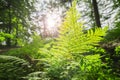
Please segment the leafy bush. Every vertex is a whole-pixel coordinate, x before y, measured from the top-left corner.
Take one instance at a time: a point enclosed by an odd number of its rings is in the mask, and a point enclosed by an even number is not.
[[[115,48],[115,52],[112,56],[111,54],[109,58],[110,62],[109,60],[108,63],[111,68],[111,73],[115,75],[115,76],[119,76],[120,78],[120,69],[119,71],[120,63],[119,65],[120,61],[120,46],[118,46]]]
[[[120,22],[119,21],[115,23],[115,27],[111,30],[108,31],[106,37],[105,35],[105,40],[104,40],[102,45],[106,52],[104,55],[104,58],[101,60],[108,65],[106,66],[109,67],[110,71],[110,72],[112,75],[113,76],[117,78],[117,76],[120,77],[120,73],[119,75],[120,71],[119,68],[120,64],[119,66],[120,58],[119,50],[120,50],[119,46],[120,44],[119,45],[120,41]]]
[[[71,60],[62,60],[62,57],[61,60],[54,59],[51,63],[50,67],[46,70],[47,74],[45,75],[49,76],[50,80],[57,80],[55,79],[60,80],[98,80],[96,79],[104,80],[102,79],[107,80],[109,77],[109,75],[106,71],[106,74],[104,74],[104,69],[102,68],[101,59],[100,61],[100,57],[97,53],[97,55],[81,56],[79,59],[79,61]]]
[[[105,37],[107,41],[109,41],[118,40],[116,39],[120,40],[120,34],[119,36],[120,32],[120,22],[117,22],[115,27],[111,30],[108,31],[106,37]]]
[[[115,48],[116,54],[116,55],[120,55],[120,46],[118,46]]]
[[[43,53],[41,53],[42,47],[44,47],[44,43],[42,39],[38,36],[34,36],[33,39],[33,41],[28,44],[25,44],[23,47],[11,50],[6,53],[6,55],[16,56],[24,59],[27,58],[25,56],[27,55],[31,57],[32,58],[36,58],[37,59],[44,56],[45,57]],[[46,53],[45,55],[47,55]]]
[[[13,35],[6,33],[1,32],[0,35],[0,42],[7,40],[5,39],[7,38],[11,38],[12,40],[13,36]]]

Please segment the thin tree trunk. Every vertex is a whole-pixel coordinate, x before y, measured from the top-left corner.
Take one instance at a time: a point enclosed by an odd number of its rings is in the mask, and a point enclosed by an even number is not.
[[[71,6],[72,8],[72,0],[69,0]]]
[[[8,28],[8,32],[7,33],[11,34],[11,7],[10,0],[9,0],[8,7],[9,7],[9,11],[8,15],[9,19]],[[11,46],[11,39],[9,38],[8,37],[6,43],[8,47]]]
[[[93,6],[95,19],[96,25],[97,27],[101,27],[100,17],[98,8],[97,1],[96,0],[92,0],[92,4]]]
[[[15,45],[16,47],[18,44],[18,39],[17,41],[18,37],[18,19],[17,21],[16,30],[16,34]]]

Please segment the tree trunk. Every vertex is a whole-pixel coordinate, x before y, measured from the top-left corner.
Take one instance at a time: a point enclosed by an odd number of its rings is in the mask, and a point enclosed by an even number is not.
[[[17,21],[16,30],[16,34],[15,45],[16,47],[18,44],[18,39],[17,41],[18,37],[18,19]]]
[[[72,0],[69,0],[71,6],[72,8]]]
[[[100,17],[98,8],[97,1],[96,0],[92,0],[92,4],[93,6],[95,19],[96,25],[97,27],[101,27]]]
[[[8,15],[9,19],[8,28],[7,33],[11,34],[11,28],[12,30],[11,25],[11,7],[10,0],[9,0],[8,7],[9,7],[9,11]],[[9,48],[11,45],[11,38],[7,38],[7,39],[6,43]]]

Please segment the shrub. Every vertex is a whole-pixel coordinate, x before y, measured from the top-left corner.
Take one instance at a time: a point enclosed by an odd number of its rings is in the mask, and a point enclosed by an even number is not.
[[[26,54],[27,55],[33,58],[36,58],[37,59],[41,57],[42,55],[39,50],[41,49],[39,48],[45,47],[43,45],[44,43],[42,39],[38,36],[34,36],[33,39],[34,40],[29,43],[23,44],[25,45],[20,48],[10,50],[6,53],[4,54],[8,55],[15,56],[25,59]]]
[[[4,41],[8,38],[12,39],[13,37],[13,35],[6,33],[1,32],[0,35],[0,43]]]
[[[120,22],[116,22],[115,24],[116,26],[112,29],[108,31],[106,37],[104,38],[108,41],[120,40],[120,34],[119,36],[120,32]]]

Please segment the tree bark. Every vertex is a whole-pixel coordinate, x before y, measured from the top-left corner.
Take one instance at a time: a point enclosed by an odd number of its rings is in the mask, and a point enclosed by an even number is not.
[[[101,27],[100,17],[99,13],[98,4],[97,6],[97,1],[96,0],[92,0],[93,10],[94,8],[93,12],[94,11],[95,20],[96,24],[97,27]]]

